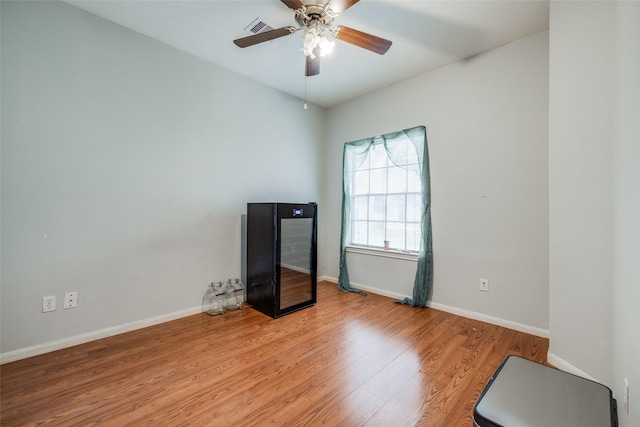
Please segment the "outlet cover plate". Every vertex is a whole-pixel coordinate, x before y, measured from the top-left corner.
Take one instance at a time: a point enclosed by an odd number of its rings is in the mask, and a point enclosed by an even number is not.
[[[46,296],[48,297],[43,297],[42,302],[42,313],[54,311],[56,310],[56,297],[54,296]]]
[[[77,307],[78,295],[78,291],[73,291],[75,292],[69,292],[65,293],[64,305],[63,309],[68,309]]]

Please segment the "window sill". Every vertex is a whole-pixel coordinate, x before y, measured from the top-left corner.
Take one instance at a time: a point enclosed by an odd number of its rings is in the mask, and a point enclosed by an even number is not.
[[[346,246],[346,252],[353,253],[384,257],[389,258],[400,259],[404,260],[417,262],[418,258],[418,253],[405,252],[391,249],[392,250],[387,250],[367,247],[355,246]]]

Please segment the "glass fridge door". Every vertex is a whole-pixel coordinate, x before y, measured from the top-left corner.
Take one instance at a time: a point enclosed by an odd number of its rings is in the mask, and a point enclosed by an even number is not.
[[[280,275],[280,298],[279,305],[280,311],[284,311],[288,308],[313,300],[313,286],[312,269],[314,222],[314,218],[282,218],[281,223],[281,252]]]

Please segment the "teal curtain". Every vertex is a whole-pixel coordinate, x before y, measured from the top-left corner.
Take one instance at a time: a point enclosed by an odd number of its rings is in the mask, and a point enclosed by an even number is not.
[[[363,291],[353,288],[350,284],[346,259],[346,248],[350,231],[350,207],[352,183],[352,178],[356,169],[362,165],[369,155],[369,151],[378,141],[382,141],[386,153],[391,162],[400,167],[407,168],[400,159],[407,159],[407,150],[414,149],[419,161],[417,165],[407,166],[411,168],[417,168],[416,172],[420,175],[422,188],[421,229],[420,247],[413,290],[413,298],[406,298],[398,303],[406,304],[419,307],[426,307],[427,299],[433,276],[432,257],[432,237],[430,207],[430,191],[429,164],[426,135],[426,130],[424,126],[420,126],[380,136],[347,143],[344,145],[343,161],[342,225],[340,243],[340,268],[338,284],[338,289],[347,292],[355,292],[366,295]]]
[[[343,154],[343,181],[342,212],[342,223],[340,243],[340,256],[338,288],[345,292],[354,292],[366,296],[365,292],[352,287],[350,284],[346,260],[346,248],[351,225],[350,220],[352,178],[356,169],[367,159],[370,150],[374,143],[374,137],[362,140],[348,143],[345,144]]]

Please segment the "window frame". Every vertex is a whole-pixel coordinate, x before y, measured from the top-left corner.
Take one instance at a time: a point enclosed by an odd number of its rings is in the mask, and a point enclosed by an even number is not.
[[[361,254],[366,255],[373,256],[377,256],[403,260],[417,262],[419,254],[416,252],[408,252],[392,249],[386,250],[377,248],[360,246],[348,244],[345,249],[347,253]]]

